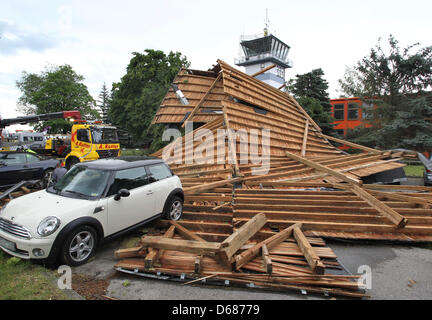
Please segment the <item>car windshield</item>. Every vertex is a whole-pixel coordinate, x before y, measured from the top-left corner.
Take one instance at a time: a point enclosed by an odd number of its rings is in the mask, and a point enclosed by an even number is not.
[[[92,127],[91,130],[93,143],[97,144],[106,143],[117,143],[118,141],[118,137],[116,129],[112,128],[111,128]]]
[[[75,197],[88,199],[91,198],[97,198],[101,196],[105,189],[110,173],[109,171],[90,169],[84,166],[75,166],[70,170],[53,186],[47,191],[54,192],[61,195]]]

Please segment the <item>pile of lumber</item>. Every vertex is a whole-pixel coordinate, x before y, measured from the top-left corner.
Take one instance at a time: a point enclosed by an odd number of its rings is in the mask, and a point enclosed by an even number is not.
[[[116,250],[115,255],[120,260],[115,266],[120,271],[130,271],[148,274],[161,274],[175,276],[181,276],[187,284],[204,282],[204,280],[221,281],[226,284],[231,283],[253,287],[306,292],[355,297],[362,297],[366,296],[361,290],[357,276],[337,274],[328,271],[341,269],[332,250],[326,247],[322,239],[314,237],[306,237],[303,232],[301,223],[297,223],[259,241],[250,241],[267,223],[266,215],[259,213],[221,242],[207,241],[176,222],[170,221],[171,225],[162,236],[145,236],[141,239],[140,246],[133,248]]]
[[[13,199],[32,192],[36,191],[35,189],[31,189],[27,188],[27,181],[23,181],[6,190],[2,191],[0,191],[0,208]]]
[[[216,280],[275,289],[289,289],[361,297],[355,276],[332,273],[340,267],[332,250],[326,247],[321,237],[356,239],[412,241],[432,241],[432,187],[369,184],[377,174],[401,172],[404,165],[401,160],[415,156],[411,152],[378,150],[325,135],[319,127],[293,97],[235,69],[219,59],[209,71],[181,69],[153,118],[153,123],[185,128],[185,134],[152,155],[164,159],[181,180],[185,194],[183,218],[177,222],[161,221],[160,225],[166,231],[160,237],[144,237],[139,248],[117,250],[117,269],[134,273],[179,275],[197,282]],[[357,154],[348,154],[337,148],[337,144],[344,144],[361,152]]]
[[[152,155],[164,158],[181,180],[185,193],[185,217],[180,223],[203,237],[219,241],[228,236],[259,211],[267,215],[266,233],[272,228],[284,228],[298,222],[303,223],[305,232],[327,237],[358,239],[376,239],[414,241],[432,241],[432,212],[430,208],[432,187],[378,186],[363,185],[372,175],[394,170],[400,170],[405,165],[399,161],[413,155],[409,152],[377,150],[325,135],[318,126],[291,96],[233,68],[219,59],[217,64],[208,71],[181,69],[173,84],[184,93],[189,105],[181,104],[173,89],[169,89],[152,123],[175,125],[186,127],[191,123],[200,122],[201,126],[179,138]],[[251,135],[254,130],[259,130],[257,152],[241,149],[242,132]],[[359,150],[360,154],[346,154],[332,144],[344,144]],[[227,138],[220,140],[215,139],[210,147],[205,137],[211,133],[215,138],[223,130]],[[269,163],[267,167],[258,162],[267,155]],[[263,136],[262,129],[269,130],[269,141]],[[198,154],[199,158],[192,162],[187,160]]]

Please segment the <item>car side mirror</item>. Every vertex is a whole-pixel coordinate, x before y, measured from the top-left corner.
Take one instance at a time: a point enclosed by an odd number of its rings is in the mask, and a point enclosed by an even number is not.
[[[130,194],[129,190],[125,189],[120,189],[116,195],[115,194],[114,200],[118,201],[123,197],[128,197]]]

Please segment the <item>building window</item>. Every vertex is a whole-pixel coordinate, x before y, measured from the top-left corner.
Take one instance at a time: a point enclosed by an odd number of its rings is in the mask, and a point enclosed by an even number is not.
[[[356,103],[349,103],[348,106],[348,120],[358,120],[359,116],[359,105]]]
[[[277,76],[283,79],[285,79],[285,69],[279,66],[277,68]]]
[[[344,104],[335,104],[334,107],[334,116],[335,120],[344,120]]]

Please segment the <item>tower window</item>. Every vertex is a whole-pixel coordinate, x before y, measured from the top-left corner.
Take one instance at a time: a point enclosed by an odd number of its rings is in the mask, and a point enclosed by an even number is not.
[[[277,76],[283,79],[285,79],[285,69],[279,66],[277,68]]]

